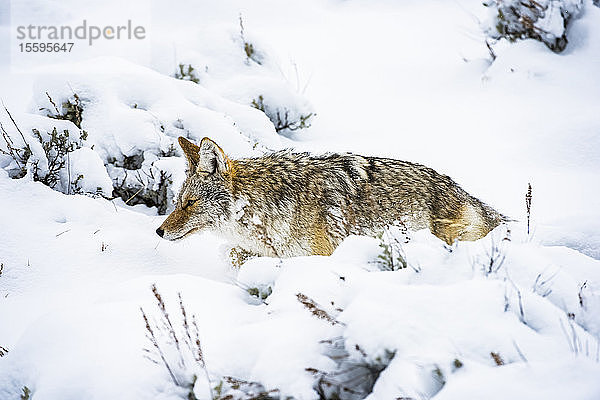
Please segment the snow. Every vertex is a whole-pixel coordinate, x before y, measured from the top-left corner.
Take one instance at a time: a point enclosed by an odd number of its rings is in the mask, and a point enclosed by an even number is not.
[[[455,381],[439,394],[439,399],[457,399],[465,396],[484,397],[492,399],[519,398],[526,391],[528,399],[557,399],[568,397],[586,399],[592,399],[597,397],[597,390],[589,386],[588,382],[595,379],[595,365],[585,360],[579,360],[575,363],[571,364],[571,368],[564,364],[559,366],[555,362],[535,363],[505,366],[498,374],[491,372],[489,367],[481,367],[468,373],[459,373]],[[472,378],[480,384],[474,387]],[[570,383],[563,386],[564,381]]]
[[[100,157],[92,150],[88,148],[81,148],[73,151],[69,156],[71,165],[74,167],[69,171],[75,178],[81,175],[83,180],[79,186],[80,190],[87,193],[92,193],[98,190],[103,193],[112,193],[112,182]]]
[[[70,65],[58,65],[46,74],[39,74],[33,92],[41,94],[34,99],[35,108],[49,107],[46,91],[58,102],[68,99],[75,91],[85,104],[82,128],[89,131],[89,141],[105,160],[115,154],[132,155],[140,149],[166,151],[178,136],[189,135],[191,139],[199,141],[203,136],[213,136],[234,154],[241,154],[258,141],[270,146],[278,146],[279,140],[264,114],[250,107],[244,107],[228,101],[196,84],[171,78],[146,68],[115,58],[98,58]]]
[[[600,220],[598,108],[600,101],[600,10],[589,1],[569,29],[567,49],[559,56],[534,39],[495,44],[496,59],[491,63],[481,24],[488,11],[477,0],[402,2],[379,1],[233,2],[154,2],[144,13],[152,13],[151,41],[110,54],[109,47],[83,48],[74,59],[40,60],[33,69],[21,71],[7,60],[0,64],[0,95],[43,168],[49,161],[31,129],[46,135],[55,127],[77,143],[82,129],[89,135],[69,156],[69,172],[62,171],[56,191],[32,179],[32,164],[23,179],[11,179],[19,166],[8,156],[0,153],[0,345],[9,351],[0,360],[0,398],[18,398],[26,385],[35,399],[186,399],[187,391],[175,385],[163,365],[146,360],[143,348],[152,349],[140,309],[160,328],[161,313],[150,288],[156,284],[179,335],[185,335],[177,293],[196,322],[212,390],[227,376],[260,384],[297,399],[317,399],[315,370],[335,373],[340,366],[328,354],[327,341],[340,341],[355,365],[387,363],[367,398],[462,399],[469,398],[600,399]],[[175,242],[162,241],[154,232],[164,219],[157,209],[109,198],[115,181],[139,184],[126,162],[140,156],[139,176],[168,173],[173,183],[167,198],[172,201],[185,176],[185,162],[176,140],[179,135],[197,141],[210,136],[231,157],[249,156],[288,147],[311,152],[344,151],[417,161],[451,176],[469,192],[516,220],[478,241],[446,245],[427,231],[410,232],[400,251],[409,267],[395,271],[382,271],[380,239],[354,236],[346,239],[330,257],[253,258],[236,270],[229,263],[230,244],[206,232]],[[31,2],[31,17],[55,21],[67,9],[70,21],[87,14],[107,25],[122,3]],[[156,332],[177,377],[185,381],[198,376],[193,389],[199,399],[211,397],[203,369],[184,348],[185,368],[167,331],[159,328]],[[288,109],[293,116],[315,113],[311,128],[278,134],[268,117],[250,104],[262,95],[266,106]],[[46,91],[59,108],[77,94],[83,106],[81,129],[69,121],[56,119]],[[193,66],[199,83],[172,78],[179,63]],[[533,188],[531,233],[527,234],[524,195],[530,181]],[[24,144],[4,109],[0,121],[18,147]],[[542,21],[553,35],[561,34],[555,8]],[[302,293],[330,317],[319,318],[297,300]],[[0,18],[2,38],[13,32],[6,19]],[[251,43],[257,53],[247,58],[243,43]],[[159,191],[159,180],[149,179],[142,184]],[[242,216],[247,201],[238,202],[235,215]],[[80,174],[78,195],[70,183]]]

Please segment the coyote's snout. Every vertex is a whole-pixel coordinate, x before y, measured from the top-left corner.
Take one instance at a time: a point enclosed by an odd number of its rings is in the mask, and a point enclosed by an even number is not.
[[[457,240],[477,240],[505,220],[502,215],[464,191],[450,178],[422,165],[398,160],[347,154],[330,154],[315,156],[305,153],[277,152],[261,157],[235,160],[229,159],[220,147],[207,137],[197,146],[181,136],[179,142],[188,161],[187,175],[178,197],[175,209],[155,232],[167,240],[177,240],[197,231],[210,230],[228,238],[242,253],[266,256],[330,255],[344,238],[350,235],[375,235],[388,225],[399,222],[413,230],[427,228],[438,237],[450,244]]]

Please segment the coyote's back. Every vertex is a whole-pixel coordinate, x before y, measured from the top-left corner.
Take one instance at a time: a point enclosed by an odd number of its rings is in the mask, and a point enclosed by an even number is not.
[[[422,165],[398,160],[349,154],[329,154],[318,156],[303,153],[277,152],[263,157],[235,160],[229,159],[215,143],[206,137],[198,147],[182,137],[180,143],[188,160],[188,173],[174,210],[157,231],[159,235],[171,240],[179,239],[194,231],[208,229],[224,235],[238,247],[237,253],[284,257],[303,255],[329,255],[347,235],[375,235],[390,224],[401,223],[411,230],[429,228],[433,234],[450,244],[457,240],[475,240],[484,236],[503,221],[504,217],[493,209],[467,193],[450,178]]]

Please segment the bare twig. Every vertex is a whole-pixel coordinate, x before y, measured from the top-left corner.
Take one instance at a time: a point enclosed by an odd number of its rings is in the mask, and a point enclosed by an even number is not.
[[[7,146],[7,148],[8,152],[5,151],[0,149],[0,151],[4,154],[10,155],[16,163],[19,168],[23,170],[23,167],[20,162],[19,159],[20,158],[17,153],[19,149],[14,149],[14,144],[10,136],[6,130],[5,129],[1,122],[0,123],[0,131]]]
[[[61,114],[60,113],[56,104],[51,97],[47,91],[45,92],[48,98],[50,103],[51,103],[55,110],[57,115]]]
[[[144,190],[144,186],[142,186],[139,190],[125,201],[124,204],[128,204],[128,202],[132,200],[135,197],[143,190]]]
[[[13,124],[19,133],[27,149],[28,147],[29,149],[29,145],[26,140],[22,132],[17,124],[11,114],[8,110],[4,103],[2,101],[2,104],[6,113],[7,113]]]

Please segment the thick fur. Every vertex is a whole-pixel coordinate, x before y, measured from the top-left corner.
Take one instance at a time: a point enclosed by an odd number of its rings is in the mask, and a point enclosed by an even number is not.
[[[350,235],[375,235],[388,225],[400,222],[412,230],[427,228],[434,234],[449,244],[457,240],[477,240],[505,220],[502,215],[464,191],[450,178],[422,165],[398,160],[349,154],[328,154],[317,156],[306,153],[276,152],[262,157],[233,160],[229,159],[217,144],[205,137],[199,147],[181,137],[180,143],[188,160],[189,169],[174,210],[157,231],[166,239],[176,240],[198,230],[211,230],[227,238],[238,247],[237,254],[285,257],[307,255],[330,255],[344,238]]]

